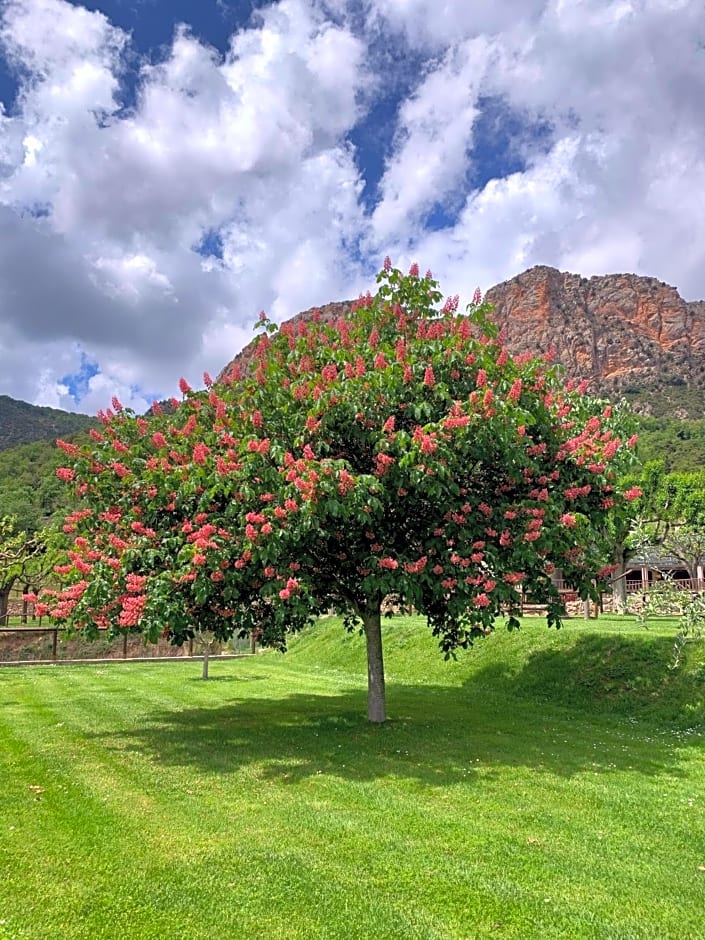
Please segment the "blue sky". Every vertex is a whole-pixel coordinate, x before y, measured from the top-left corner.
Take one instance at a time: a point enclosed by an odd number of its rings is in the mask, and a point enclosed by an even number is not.
[[[537,263],[588,275],[624,271],[653,275],[675,285],[687,299],[705,298],[705,145],[705,18],[697,0],[444,0],[292,0],[241,2],[222,0],[0,0],[0,392],[40,403],[90,412],[106,406],[113,394],[140,410],[154,397],[172,394],[181,374],[197,385],[204,369],[214,374],[251,336],[251,323],[263,307],[275,319],[368,289],[386,253],[402,267],[415,260],[434,271],[446,292],[468,297]]]

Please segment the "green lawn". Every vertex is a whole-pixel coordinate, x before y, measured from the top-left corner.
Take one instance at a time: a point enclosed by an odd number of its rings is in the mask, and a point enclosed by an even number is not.
[[[133,663],[0,669],[0,940],[252,938],[298,940],[365,938],[648,938],[705,938],[705,646],[691,646],[680,670],[668,669],[675,627],[666,621],[646,632],[627,620],[571,621],[558,633],[531,619],[517,636],[500,631],[457,660],[445,663],[419,621],[396,620],[386,625],[389,724],[380,728],[366,724],[363,641],[328,622],[293,642],[290,653],[212,663],[212,681],[201,682],[197,662]]]

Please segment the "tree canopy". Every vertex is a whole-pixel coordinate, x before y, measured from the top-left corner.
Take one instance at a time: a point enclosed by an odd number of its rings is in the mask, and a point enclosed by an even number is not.
[[[666,472],[663,461],[651,461],[642,469],[641,496],[633,504],[636,515],[631,541],[642,551],[647,548],[654,549],[662,554],[675,557],[687,568],[691,579],[698,579],[698,570],[705,562],[705,471]]]
[[[390,597],[423,613],[447,656],[491,631],[498,615],[505,614],[509,628],[518,627],[519,588],[547,606],[549,624],[559,624],[564,611],[553,575],[560,568],[565,581],[587,598],[609,571],[608,518],[639,492],[617,490],[616,472],[632,459],[633,438],[626,441],[621,409],[587,398],[584,387],[564,388],[555,370],[540,359],[510,356],[477,294],[467,316],[457,314],[457,298],[444,299],[430,273],[421,278],[416,265],[406,276],[386,261],[374,296],[362,297],[351,317],[330,322],[300,320],[277,328],[261,313],[254,358],[242,372],[236,366],[224,382],[194,392],[181,380],[183,399],[172,412],[141,419],[115,402],[88,446],[64,445],[72,464],[58,471],[82,500],[65,524],[75,541],[60,572],[65,584],[42,600],[54,620],[86,628],[141,629],[151,640],[163,633],[179,644],[202,628],[220,637],[256,632],[262,643],[284,649],[287,635],[330,609],[342,614],[348,627],[361,624],[367,638],[370,720],[383,721],[386,717],[381,625],[382,601]]]
[[[10,592],[18,580],[25,584],[36,583],[32,575],[41,567],[40,557],[46,553],[46,540],[40,535],[30,536],[18,528],[16,519],[10,516],[2,516],[0,520],[0,625],[5,625],[8,615],[8,603]]]

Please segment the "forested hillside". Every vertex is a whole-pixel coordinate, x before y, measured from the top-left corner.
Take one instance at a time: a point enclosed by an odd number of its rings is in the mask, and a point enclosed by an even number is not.
[[[70,489],[56,477],[56,468],[65,464],[67,456],[51,441],[37,441],[0,451],[0,516],[16,516],[18,529],[32,533],[41,529],[55,517],[63,515],[73,498]]]
[[[96,425],[97,420],[86,415],[67,412],[52,408],[37,406],[0,394],[0,452],[10,447],[35,441],[52,441],[59,437],[66,437]]]

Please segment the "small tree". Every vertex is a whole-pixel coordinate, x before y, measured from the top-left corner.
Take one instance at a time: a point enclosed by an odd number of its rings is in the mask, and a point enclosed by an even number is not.
[[[253,363],[244,374],[235,367],[225,383],[195,393],[181,380],[182,399],[173,412],[140,419],[115,401],[90,449],[64,445],[74,462],[59,475],[72,482],[83,502],[66,523],[76,540],[61,571],[67,585],[45,599],[45,609],[59,622],[83,626],[139,627],[151,640],[163,633],[180,644],[199,628],[221,638],[258,631],[260,643],[284,649],[287,635],[330,608],[343,615],[348,628],[360,624],[366,636],[370,721],[386,718],[381,619],[382,600],[390,594],[424,614],[446,656],[491,632],[496,617],[504,612],[510,629],[516,627],[520,587],[548,607],[548,623],[558,625],[564,612],[552,575],[557,567],[582,597],[596,596],[595,581],[605,577],[607,519],[626,499],[615,488],[616,473],[635,440],[623,441],[621,411],[587,398],[583,387],[568,392],[544,361],[510,355],[476,295],[467,317],[457,315],[457,297],[444,302],[430,274],[421,278],[415,265],[406,277],[386,261],[376,296],[363,297],[349,319],[288,323],[278,330],[262,315]]]
[[[641,484],[642,495],[633,505],[634,512],[633,531],[629,544],[639,545],[643,553],[647,548],[652,553],[673,556],[688,570],[689,577],[695,584],[699,577],[699,570],[705,562],[705,473],[701,471],[678,472],[666,473],[663,463],[654,461],[644,467]]]
[[[10,593],[16,582],[22,579],[32,560],[37,558],[44,550],[44,544],[40,536],[29,537],[26,532],[17,530],[15,518],[6,516],[0,519],[0,625],[4,625],[8,622]]]

